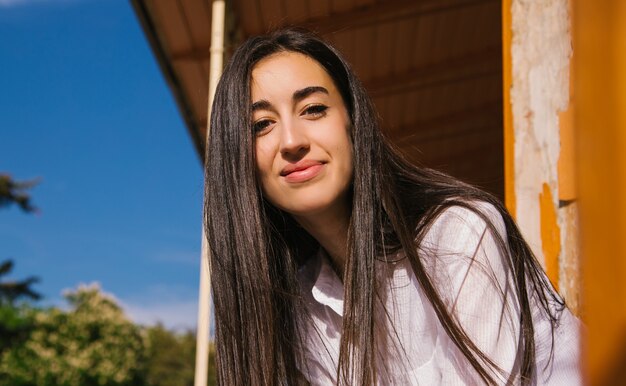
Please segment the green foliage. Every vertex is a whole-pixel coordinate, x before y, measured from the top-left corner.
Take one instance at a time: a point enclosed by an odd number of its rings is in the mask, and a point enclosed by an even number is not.
[[[24,304],[17,306],[10,304],[0,305],[0,328],[12,332],[3,336],[0,345],[0,385],[29,386],[193,386],[195,359],[196,341],[194,332],[176,333],[168,330],[161,325],[150,327],[140,327],[128,320],[114,299],[102,293],[97,285],[89,285],[66,293],[65,297],[71,307],[66,311],[58,308],[38,309]],[[214,346],[210,346],[209,385],[215,385]]]
[[[215,363],[215,346],[212,342],[209,347],[209,363],[207,384],[210,386],[217,385],[217,379]]]
[[[177,333],[167,330],[161,325],[146,328],[148,366],[147,371],[147,383],[151,386],[190,386],[194,384],[196,337],[194,333],[190,331],[182,333]],[[208,385],[216,385],[215,362],[214,345],[209,345],[209,362]]]
[[[34,316],[36,311],[26,304],[15,305],[17,299],[24,298],[35,300],[40,299],[40,294],[34,291],[30,286],[39,280],[33,276],[23,280],[4,280],[0,281],[0,356],[7,350],[25,341],[28,337],[34,325]],[[10,259],[0,263],[0,278],[10,273],[13,267],[13,263]]]
[[[182,386],[193,385],[195,361],[195,335],[190,331],[180,334],[169,331],[161,325],[150,327],[141,327],[130,322],[114,299],[103,294],[97,285],[82,286],[65,294],[70,309],[66,311],[57,308],[39,309],[25,303],[15,304],[20,299],[37,300],[41,296],[30,287],[39,280],[32,276],[22,280],[0,280],[0,386]],[[27,213],[36,211],[27,192],[38,181],[15,182],[9,175],[0,173],[0,209],[15,204]],[[209,385],[215,385],[214,349],[211,345],[210,352]],[[11,259],[0,263],[0,278],[10,273],[13,267]]]
[[[0,282],[0,305],[9,304],[13,304],[18,299],[24,297],[29,298],[32,300],[37,300],[41,298],[40,294],[32,289],[31,286],[40,280],[36,277],[32,276],[22,280],[4,280]],[[7,275],[10,273],[13,267],[13,260],[6,260],[0,264],[0,277]]]
[[[147,328],[146,334],[148,346],[147,355],[148,359],[147,378],[148,384],[152,386],[191,386],[194,382],[195,349],[196,347],[195,336],[192,332],[187,332],[183,334],[176,334],[167,330],[161,325]]]
[[[93,386],[97,385],[110,386],[145,385],[145,372],[144,339],[139,328],[125,318],[124,314],[114,300],[102,294],[97,286],[81,286],[75,291],[67,293],[66,298],[72,308],[68,311],[52,308],[36,312],[34,316],[34,326],[27,340],[20,345],[15,345],[1,354],[0,362],[0,384],[20,386]]]
[[[33,300],[39,300],[41,295],[30,287],[40,279],[33,276],[20,280],[8,280],[4,278],[11,273],[14,265],[12,260],[8,259],[0,263],[0,309],[0,359],[8,349],[18,346],[27,340],[34,325],[35,311],[25,304],[15,305],[16,301],[22,298]],[[16,203],[24,212],[33,212],[37,210],[31,203],[31,197],[25,192],[35,185],[37,181],[16,182],[8,174],[0,173],[0,209]]]
[[[31,196],[26,192],[39,182],[35,179],[28,181],[14,181],[11,176],[5,173],[0,173],[0,208],[7,207],[13,204],[18,205],[24,212],[35,212],[38,210],[31,204]],[[21,297],[27,297],[33,300],[40,299],[40,294],[32,290],[31,286],[39,280],[35,277],[29,277],[20,281],[4,281],[0,282],[0,305],[4,305],[7,301],[12,304],[17,299]],[[13,260],[5,260],[0,265],[0,277],[9,274],[13,267]]]
[[[15,306],[8,304],[0,304],[0,358],[6,350],[24,343],[28,338],[33,327],[36,311],[25,304],[19,306]]]
[[[0,207],[6,207],[12,204],[16,204],[23,210],[27,212],[32,212],[37,210],[31,203],[31,197],[25,192],[38,183],[37,178],[29,181],[14,181],[11,176],[5,173],[0,173]]]

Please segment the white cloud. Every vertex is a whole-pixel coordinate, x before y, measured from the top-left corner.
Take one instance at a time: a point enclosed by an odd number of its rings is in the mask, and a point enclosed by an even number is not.
[[[123,299],[118,298],[119,303],[125,311],[128,317],[136,323],[146,325],[153,325],[160,322],[169,329],[178,330],[195,330],[197,325],[198,300],[197,295],[197,289],[182,286],[160,285],[156,285],[145,289],[142,293]]]
[[[120,300],[121,305],[130,319],[139,324],[146,325],[153,325],[160,323],[169,329],[178,330],[195,330],[197,323],[197,300],[187,300],[147,303],[137,303]]]
[[[97,282],[90,283],[80,283],[74,288],[63,289],[62,293],[73,292],[82,287],[96,288],[105,296],[111,299],[123,309],[127,317],[135,323],[143,325],[154,325],[160,323],[169,329],[177,331],[195,330],[197,325],[198,307],[197,289],[183,286],[161,285],[151,286],[132,296],[124,298],[107,291]],[[64,310],[70,309],[67,302],[61,298],[47,300],[45,305],[57,307]],[[211,335],[214,329],[211,328]]]

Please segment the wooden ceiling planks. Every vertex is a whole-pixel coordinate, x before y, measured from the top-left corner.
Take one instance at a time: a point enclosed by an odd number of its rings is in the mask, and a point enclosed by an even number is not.
[[[446,137],[454,135],[459,132],[467,130],[472,130],[477,127],[498,125],[499,121],[496,114],[485,114],[485,112],[496,112],[500,107],[499,102],[488,102],[481,105],[456,111],[453,113],[434,115],[428,118],[417,121],[413,121],[407,126],[398,128],[389,132],[398,142],[409,141],[425,142],[433,138]],[[419,130],[411,130],[414,128],[419,128]]]
[[[308,4],[309,12],[309,20],[322,20],[326,18],[330,15],[331,9],[331,0],[306,0]]]
[[[241,28],[245,36],[251,36],[260,33],[263,29],[263,19],[261,15],[262,9],[261,0],[232,0],[232,5],[233,11],[236,16],[239,28]]]
[[[287,17],[287,24],[294,24],[301,23],[305,21],[310,18],[310,14],[309,7],[310,1],[305,1],[281,0],[284,9]]]
[[[281,25],[287,24],[289,23],[284,8],[281,3],[281,0],[258,0],[259,8],[259,12],[261,17],[262,25],[262,30],[256,33],[262,33],[267,30],[275,28]]]
[[[368,45],[362,48],[363,42],[371,42],[375,40],[376,37],[374,28],[359,28],[354,30],[354,40],[359,48],[354,52],[354,56],[350,60],[350,65],[360,79],[365,79],[371,77],[371,75],[373,64],[373,59],[376,51]]]
[[[377,2],[377,0],[354,0],[354,4],[353,9],[357,9],[369,7]],[[383,0],[378,0],[381,1],[385,1]]]
[[[394,37],[394,25],[391,23],[382,23],[378,25],[370,27],[375,29],[375,38],[372,44],[372,50],[373,54],[372,60],[373,64],[371,74],[366,75],[366,79],[377,78],[382,78],[391,73],[392,65],[391,60],[395,46]],[[361,45],[361,49],[365,49],[365,44]]]
[[[397,47],[390,58],[391,72],[395,74],[407,72],[412,66],[412,54],[414,50],[413,43],[413,39],[414,31],[417,25],[419,18],[410,18],[412,19],[399,20],[395,25],[394,46]]]
[[[352,63],[355,56],[355,31],[351,29],[347,29],[331,34],[332,38],[333,44],[343,55],[348,61]],[[358,65],[354,68],[358,70]]]
[[[177,0],[178,7],[186,27],[187,37],[192,47],[196,49],[201,48],[210,48],[210,35],[206,33],[207,23],[210,27],[211,17],[211,11],[210,4],[205,0],[200,1],[196,0]]]
[[[322,33],[328,40],[340,49],[370,92],[388,133],[408,154],[411,159],[433,166],[438,166],[464,179],[476,181],[502,181],[502,108],[500,0],[232,0],[229,6],[235,14],[235,22],[243,38],[286,25],[304,25]],[[172,87],[178,87],[178,102],[193,112],[192,131],[196,131],[195,141],[202,137],[206,123],[206,86],[208,82],[208,50],[210,43],[210,0],[131,0],[143,4],[156,27],[159,42],[176,79]],[[501,196],[503,188],[492,182],[489,189]]]
[[[331,3],[331,9],[332,13],[345,13],[354,10],[355,8],[354,0],[332,0]]]

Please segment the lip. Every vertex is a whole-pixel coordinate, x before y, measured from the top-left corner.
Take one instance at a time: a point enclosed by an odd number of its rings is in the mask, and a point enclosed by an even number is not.
[[[295,183],[305,182],[310,180],[317,176],[322,170],[325,164],[323,162],[311,160],[303,160],[293,164],[289,164],[282,169],[280,175],[285,178],[286,182]]]

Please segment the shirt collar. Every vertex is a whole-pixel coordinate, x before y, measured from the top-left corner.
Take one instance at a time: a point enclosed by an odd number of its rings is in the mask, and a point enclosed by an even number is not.
[[[333,269],[324,250],[320,247],[318,253],[313,257],[316,261],[313,263],[319,268],[313,271],[318,274],[311,290],[312,295],[315,300],[322,305],[327,306],[333,310],[338,316],[343,316],[344,292],[343,284]]]

